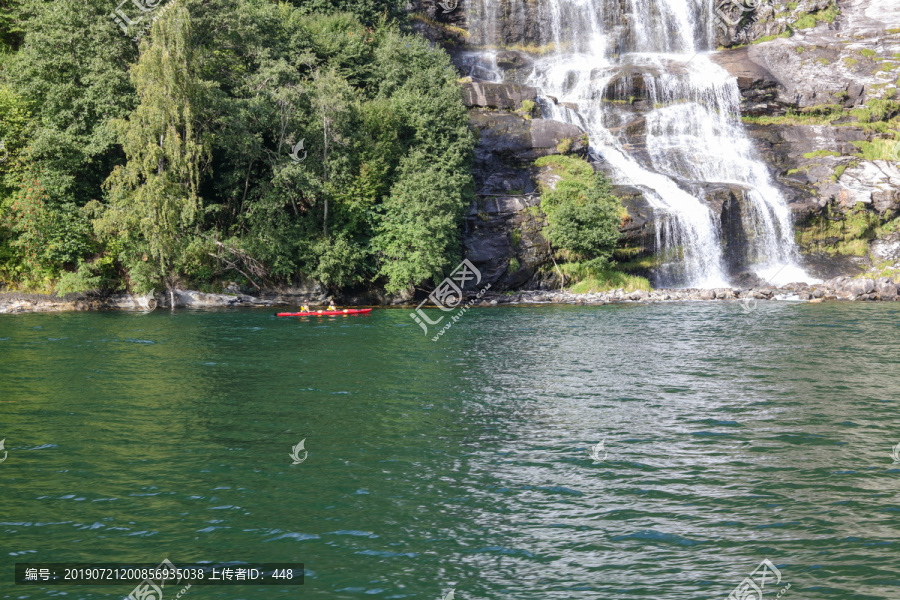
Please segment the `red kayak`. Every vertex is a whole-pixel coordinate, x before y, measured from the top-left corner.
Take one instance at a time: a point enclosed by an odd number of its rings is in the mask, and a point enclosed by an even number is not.
[[[287,313],[277,313],[276,316],[281,317],[315,316],[334,316],[358,314],[366,314],[371,312],[372,308],[366,308],[364,309],[346,309],[333,311],[323,310],[305,312]]]

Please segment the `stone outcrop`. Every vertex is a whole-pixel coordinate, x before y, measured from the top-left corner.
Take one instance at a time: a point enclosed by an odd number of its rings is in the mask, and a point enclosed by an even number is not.
[[[522,102],[527,100],[533,103],[537,103],[537,89],[513,83],[467,82],[461,85],[465,105],[470,108],[486,108],[508,110],[516,110],[522,108]]]
[[[497,290],[513,289],[527,285],[550,260],[550,247],[542,232],[546,225],[536,188],[533,162],[540,157],[556,154],[571,153],[586,154],[587,141],[583,131],[575,125],[541,118],[535,89],[514,83],[497,83],[473,81],[461,84],[464,101],[470,111],[470,123],[479,136],[474,174],[477,188],[477,200],[469,207],[463,235],[464,254],[481,272],[485,282]],[[497,60],[516,68],[521,66],[516,53],[507,53],[506,58]]]
[[[541,233],[545,225],[545,219],[539,208],[539,197],[533,194],[520,196],[483,196],[471,208],[467,218],[464,239],[466,257],[480,270],[485,282],[492,284],[492,289],[510,289],[520,287],[530,280],[541,266],[550,261],[550,246]]]

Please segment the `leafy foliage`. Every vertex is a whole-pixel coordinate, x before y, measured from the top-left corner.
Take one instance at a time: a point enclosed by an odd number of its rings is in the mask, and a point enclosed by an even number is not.
[[[171,288],[174,283],[173,271],[184,266],[187,251],[202,202],[198,194],[200,175],[209,152],[208,134],[202,128],[202,108],[206,102],[206,91],[214,86],[200,78],[197,56],[191,43],[191,18],[184,6],[177,6],[154,24],[150,41],[143,41],[140,60],[132,69],[132,79],[141,102],[128,119],[115,121],[128,160],[124,166],[116,166],[108,180],[110,203],[108,207],[95,206],[102,216],[95,222],[101,235],[124,238],[138,252],[148,254],[156,271],[151,280],[164,280]],[[148,280],[140,291],[147,292],[153,281]]]
[[[458,260],[460,219],[473,194],[471,167],[474,141],[449,57],[420,38],[400,31],[404,8],[399,0],[307,0],[279,3],[258,0],[171,0],[124,31],[111,19],[107,0],[88,0],[70,5],[24,0],[26,41],[10,63],[0,97],[0,134],[7,134],[12,160],[1,164],[0,273],[26,287],[61,278],[59,288],[127,285],[140,291],[226,277],[255,283],[314,279],[335,290],[371,282],[397,292],[439,277]],[[65,242],[51,252],[36,247],[56,238]]]
[[[622,207],[618,200],[612,195],[608,179],[602,173],[595,174],[590,166],[579,158],[560,156],[541,158],[536,163],[537,167],[549,166],[553,168],[553,172],[561,177],[552,189],[543,185],[541,207],[549,221],[548,237],[552,245],[573,255],[576,259],[584,261],[589,268],[600,269],[612,265],[611,257],[618,241]]]

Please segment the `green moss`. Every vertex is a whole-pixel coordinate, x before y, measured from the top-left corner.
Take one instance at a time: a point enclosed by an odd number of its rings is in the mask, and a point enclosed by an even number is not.
[[[528,44],[521,44],[503,45],[498,48],[508,51],[517,51],[533,55],[541,56],[558,52],[564,52],[570,49],[571,44],[567,43],[561,44],[558,48],[556,43],[552,42],[544,45]],[[496,46],[473,46],[470,48],[484,50],[497,50]]]
[[[802,156],[807,159],[810,159],[829,156],[838,157],[842,155],[838,152],[823,149],[812,152],[806,153]]]
[[[856,276],[855,279],[866,278],[876,278],[885,277],[895,281],[895,283],[900,275],[900,271],[893,267],[894,261],[889,260],[880,262],[867,271]]]
[[[520,263],[516,257],[512,257],[509,262],[507,271],[511,274],[518,272],[520,268]]]
[[[790,109],[785,116],[768,116],[754,117],[746,116],[741,119],[746,123],[761,125],[827,125],[838,119],[842,116],[843,109],[838,105],[822,105],[807,108],[797,112]]]
[[[840,123],[835,125],[861,126],[868,131],[872,131],[896,137],[900,134],[900,103],[893,100],[895,93],[888,97],[870,101],[867,106],[851,109],[845,109],[837,104],[829,104],[810,107],[797,111],[789,110],[785,116],[742,117],[745,123],[759,125],[830,125],[842,118],[849,116],[855,119],[856,123]]]
[[[560,269],[568,278],[577,282],[568,289],[573,293],[591,293],[609,291],[621,288],[628,292],[640,290],[652,291],[652,287],[646,278],[627,274],[620,271],[611,269],[601,270],[594,270],[586,267],[581,263],[565,263],[560,265]]]
[[[847,214],[843,214],[830,206],[824,214],[815,216],[796,228],[796,240],[799,246],[808,251],[822,252],[832,255],[866,256],[868,249],[868,242],[883,232],[880,226],[881,219],[877,214],[867,209],[865,205],[859,204]]]
[[[593,180],[594,171],[590,164],[576,157],[555,155],[542,157],[535,161],[534,165],[539,168],[548,167],[557,175],[565,179],[574,179],[586,186],[591,184]],[[541,186],[540,192],[544,194],[547,190],[545,186]]]
[[[817,59],[820,64],[826,65],[830,64],[830,62],[827,58],[821,57],[820,57]]]
[[[521,230],[517,228],[512,231],[511,235],[513,248],[518,248],[521,243],[522,238],[522,234]]]
[[[792,26],[796,29],[808,29],[814,27],[819,23],[823,22],[832,24],[840,12],[836,4],[832,3],[831,5],[824,9],[811,13],[804,14],[800,16],[793,22]]]
[[[787,38],[791,37],[792,33],[789,29],[787,31],[777,34],[766,36],[761,37],[753,42],[753,44],[758,44],[770,41],[781,38]]]
[[[868,160],[897,160],[897,153],[898,143],[894,140],[880,139],[876,139],[871,142],[865,141],[855,141],[851,143],[861,151],[855,156]]]
[[[863,49],[859,51],[861,55],[869,59],[872,59],[877,56],[877,54],[874,50],[868,49]]]
[[[410,14],[410,19],[419,21],[428,25],[434,28],[439,29],[449,34],[465,39],[469,38],[469,33],[467,30],[448,24],[440,22],[430,18],[426,15],[421,13]]]
[[[811,28],[816,26],[817,22],[816,18],[811,14],[806,14],[794,21],[793,26],[797,29],[806,29]]]
[[[617,263],[616,268],[618,270],[627,273],[632,273],[638,271],[646,271],[658,265],[659,261],[658,257],[654,255],[648,255],[637,258],[633,258],[630,260]],[[634,249],[639,251],[641,249]]]
[[[516,112],[522,116],[527,120],[532,120],[536,106],[535,102],[531,100],[526,99],[522,101],[520,108]]]
[[[900,112],[900,104],[888,98],[870,101],[868,105],[871,112],[871,121],[883,121],[892,116]]]
[[[760,37],[749,44],[741,44],[725,47],[727,46],[718,46],[717,50],[721,51],[728,50],[734,50],[746,47],[750,45],[755,45],[781,38],[788,38],[792,36],[792,31],[789,26],[788,29],[782,33]]]
[[[558,153],[562,155],[566,155],[570,153],[573,145],[573,140],[570,138],[564,138],[557,144],[556,148]]]
[[[851,68],[857,65],[858,65],[859,61],[857,59],[848,57],[844,59],[844,64],[849,68]]]
[[[835,171],[830,178],[832,182],[837,182],[843,174],[848,167],[848,165],[839,165],[835,170]]]
[[[858,122],[862,123],[866,123],[870,122],[871,118],[871,111],[864,108],[858,109],[851,109],[850,113]]]

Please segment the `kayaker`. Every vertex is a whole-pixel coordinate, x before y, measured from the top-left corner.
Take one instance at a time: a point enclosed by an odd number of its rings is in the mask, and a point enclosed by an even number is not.
[[[335,311],[337,310],[334,305],[333,301],[332,300],[329,304],[328,310],[331,311]]]
[[[310,312],[309,309],[310,308],[306,305],[302,305],[301,308],[300,312]]]

